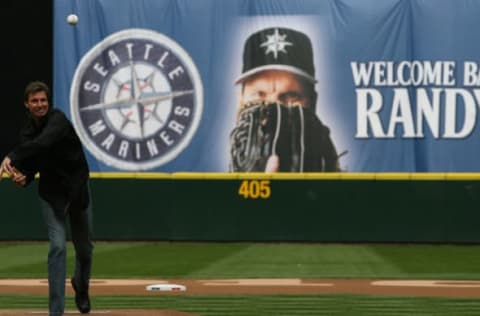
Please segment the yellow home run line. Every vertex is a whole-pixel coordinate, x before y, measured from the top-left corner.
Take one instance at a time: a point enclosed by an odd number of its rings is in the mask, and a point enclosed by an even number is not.
[[[459,180],[480,180],[480,173],[352,173],[348,172],[332,173],[207,173],[186,172],[164,173],[147,173],[111,172],[90,172],[91,178],[102,179],[189,179],[196,180],[200,179],[211,180],[242,180],[255,179],[278,180],[286,179],[287,180],[440,180],[444,181]]]

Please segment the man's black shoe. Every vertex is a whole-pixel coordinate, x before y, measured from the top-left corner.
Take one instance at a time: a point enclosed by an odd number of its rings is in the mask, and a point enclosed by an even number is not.
[[[90,301],[88,293],[88,290],[80,290],[80,289],[75,283],[75,281],[73,277],[71,280],[71,284],[75,292],[75,302],[77,307],[80,312],[80,313],[85,314],[90,312],[91,308]]]

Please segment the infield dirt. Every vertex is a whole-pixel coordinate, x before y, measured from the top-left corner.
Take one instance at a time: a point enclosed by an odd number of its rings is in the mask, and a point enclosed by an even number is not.
[[[289,279],[176,279],[92,279],[90,285],[90,291],[92,295],[98,294],[105,295],[177,295],[200,294],[315,294],[338,293],[386,295],[422,296],[441,297],[463,297],[480,298],[480,281],[456,280],[394,280],[372,279],[300,279],[293,278]],[[0,293],[33,294],[48,294],[48,285],[46,279],[1,279],[0,284]],[[154,284],[177,284],[186,285],[187,291],[147,291],[146,286]],[[73,293],[68,281],[66,281],[66,289],[69,294]]]

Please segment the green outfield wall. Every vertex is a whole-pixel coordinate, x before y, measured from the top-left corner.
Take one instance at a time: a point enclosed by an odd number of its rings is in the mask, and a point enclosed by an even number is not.
[[[476,175],[363,175],[343,175],[341,179],[332,175],[305,175],[300,177],[256,175],[234,177],[230,175],[165,175],[151,174],[132,178],[122,175],[93,175],[91,182],[94,205],[94,228],[96,240],[150,240],[249,241],[307,241],[330,242],[451,242],[473,243],[480,242],[480,181]],[[45,240],[46,234],[36,193],[36,183],[25,189],[19,189],[8,180],[0,182],[1,204],[0,240]]]

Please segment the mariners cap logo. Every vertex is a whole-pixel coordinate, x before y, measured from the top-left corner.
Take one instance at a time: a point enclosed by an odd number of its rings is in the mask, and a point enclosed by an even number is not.
[[[159,167],[174,159],[187,147],[196,131],[201,117],[203,106],[203,88],[197,68],[185,50],[169,38],[159,33],[142,29],[128,29],[111,35],[91,49],[81,60],[74,75],[70,94],[73,123],[84,145],[96,158],[107,165],[126,170],[146,170]]]
[[[278,28],[277,27],[272,35],[266,35],[267,37],[267,41],[266,41],[259,46],[262,47],[266,47],[265,53],[266,55],[270,53],[272,53],[274,57],[276,60],[279,52],[287,53],[286,49],[286,46],[290,46],[294,44],[293,43],[285,41],[285,38],[288,36],[285,34],[283,35],[279,34]]]
[[[248,77],[265,70],[281,70],[288,71],[297,75],[301,76],[314,83],[316,83],[313,53],[311,42],[308,36],[301,32],[291,29],[278,27],[261,30],[249,36],[245,43],[243,54],[243,66],[242,73],[235,83],[240,83]]]

